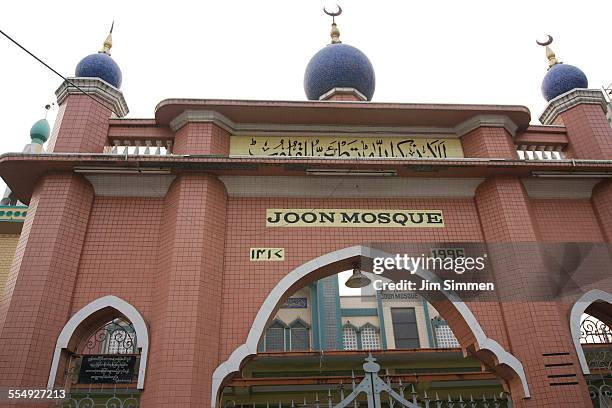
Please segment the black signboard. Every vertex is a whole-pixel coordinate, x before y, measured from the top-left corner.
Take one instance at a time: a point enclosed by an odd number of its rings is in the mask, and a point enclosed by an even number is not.
[[[133,382],[133,377],[136,360],[136,356],[122,355],[84,355],[82,359],[78,380],[79,383],[88,384],[124,384]]]

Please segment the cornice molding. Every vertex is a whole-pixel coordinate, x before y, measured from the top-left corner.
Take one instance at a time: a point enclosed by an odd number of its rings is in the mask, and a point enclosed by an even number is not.
[[[206,110],[186,110],[180,114],[169,123],[170,128],[174,133],[184,126],[189,123],[212,123],[231,133],[235,132],[236,124],[228,118],[221,114],[214,111]]]
[[[58,105],[62,104],[68,96],[73,94],[82,95],[84,91],[87,95],[91,95],[98,100],[108,108],[112,110],[118,117],[124,117],[130,112],[122,92],[105,81],[98,78],[67,78],[71,83],[64,81],[56,91],[57,101]],[[80,89],[78,89],[71,84],[77,85]]]
[[[404,136],[408,135],[428,137],[434,137],[457,138],[455,131],[452,127],[402,127],[358,126],[318,125],[295,124],[297,125],[273,124],[243,123],[236,123],[220,113],[209,110],[186,110],[173,119],[169,124],[172,131],[176,132],[188,123],[212,123],[237,136],[244,135],[254,136],[261,135],[271,135],[275,134],[282,135],[304,135],[338,133],[368,135],[393,135]]]
[[[319,97],[319,101],[324,101],[328,100],[335,95],[348,94],[353,95],[360,99],[360,101],[343,101],[345,102],[367,102],[368,100],[366,96],[355,88],[345,87],[338,87],[330,90],[325,93]],[[333,102],[343,102],[337,100],[333,100]]]
[[[468,133],[481,127],[502,127],[513,137],[515,137],[518,127],[508,116],[502,115],[477,115],[457,125],[454,129],[458,137],[461,137]]]
[[[550,101],[541,115],[539,119],[542,124],[547,125],[553,124],[560,114],[578,105],[585,104],[596,104],[602,106],[604,113],[607,110],[605,98],[601,90],[597,89],[585,89],[577,88],[560,95]]]

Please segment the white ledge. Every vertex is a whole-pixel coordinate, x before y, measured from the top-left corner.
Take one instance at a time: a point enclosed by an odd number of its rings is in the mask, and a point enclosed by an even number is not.
[[[542,124],[547,125],[553,124],[560,114],[580,104],[596,104],[602,106],[603,112],[607,110],[605,98],[601,90],[597,89],[589,89],[577,88],[558,96],[550,101],[541,115],[539,119]]]
[[[340,87],[336,88],[333,88],[325,93],[319,97],[319,100],[322,101],[328,100],[335,95],[347,94],[354,95],[362,101],[344,101],[347,102],[367,102],[368,100],[366,96],[358,90],[354,88],[344,87]],[[333,102],[342,102],[336,100]]]
[[[460,137],[481,127],[502,127],[513,137],[515,137],[518,127],[508,116],[502,115],[477,115],[461,123],[454,128],[457,135]]]
[[[93,97],[115,113],[119,117],[125,117],[129,111],[126,101],[121,91],[100,78],[79,78],[68,78],[68,81],[64,81],[56,91],[57,101],[58,105],[61,105],[69,95],[84,93]],[[76,85],[79,89],[72,85]]]

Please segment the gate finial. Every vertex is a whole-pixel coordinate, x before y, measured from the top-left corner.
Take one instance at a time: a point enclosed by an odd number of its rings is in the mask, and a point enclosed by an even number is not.
[[[370,373],[378,373],[380,370],[380,366],[376,361],[377,359],[373,357],[371,353],[369,353],[368,357],[364,360],[367,362],[363,364],[363,368],[365,372]]]

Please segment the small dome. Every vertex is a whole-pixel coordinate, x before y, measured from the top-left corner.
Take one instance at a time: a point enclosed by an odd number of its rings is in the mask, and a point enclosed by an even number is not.
[[[33,142],[38,142],[42,144],[47,141],[50,135],[50,127],[49,122],[45,119],[41,119],[34,123],[34,124],[31,128],[30,132],[30,136]]]
[[[318,100],[322,95],[335,88],[355,88],[371,101],[375,88],[375,76],[373,67],[367,56],[357,48],[346,44],[334,43],[326,46],[314,55],[307,66],[304,79],[304,87],[308,100]]]
[[[558,63],[549,69],[543,80],[541,88],[544,98],[549,101],[560,95],[577,88],[588,88],[588,81],[586,76],[578,67],[566,64]]]
[[[99,52],[99,53],[88,55],[79,62],[75,70],[75,77],[93,77],[101,79],[119,89],[122,81],[122,74],[118,65],[107,53]]]

